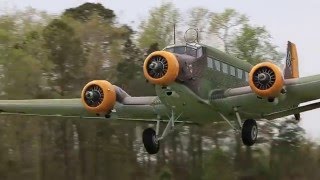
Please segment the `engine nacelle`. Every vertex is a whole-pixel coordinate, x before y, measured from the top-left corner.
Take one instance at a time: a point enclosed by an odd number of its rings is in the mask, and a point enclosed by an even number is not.
[[[84,106],[87,111],[94,113],[108,113],[111,111],[115,104],[116,100],[116,94],[114,86],[112,84],[105,80],[94,80],[85,85],[85,86],[82,91],[81,95],[81,99]]]
[[[263,62],[258,64],[253,67],[249,74],[249,84],[251,88],[258,96],[263,97],[273,98],[278,96],[283,88],[284,82],[283,77],[281,71],[278,66],[272,63],[268,62]]]
[[[143,67],[144,76],[150,83],[158,85],[168,85],[175,81],[179,73],[179,64],[177,59],[175,55],[169,52],[165,51],[156,51],[152,53],[145,59]]]

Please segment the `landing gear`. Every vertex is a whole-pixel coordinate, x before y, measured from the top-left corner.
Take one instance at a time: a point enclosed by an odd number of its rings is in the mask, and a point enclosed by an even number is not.
[[[149,154],[155,154],[159,151],[160,145],[160,141],[164,139],[168,134],[174,131],[175,127],[175,121],[176,121],[180,118],[181,114],[175,118],[175,115],[173,111],[172,110],[171,116],[164,130],[163,131],[161,136],[159,136],[160,122],[159,120],[157,121],[156,126],[156,132],[154,129],[150,128],[148,128],[143,131],[142,138],[144,146],[146,150]],[[181,126],[184,124],[182,123],[179,125]]]
[[[251,146],[256,142],[258,131],[257,124],[255,120],[251,119],[247,119],[243,124],[242,129],[242,134],[241,132],[243,144],[245,144],[247,146]]]
[[[238,126],[239,127],[234,126],[224,115],[220,113],[220,115],[237,133],[241,133],[242,140],[244,145],[249,146],[251,146],[256,142],[258,133],[258,129],[256,121],[253,119],[249,119],[245,120],[243,124],[242,124],[240,115],[237,108],[234,108],[235,113]]]
[[[142,136],[143,143],[146,150],[149,154],[155,154],[159,151],[160,145],[160,143],[158,139],[155,131],[151,128],[148,128],[144,130]]]
[[[296,121],[300,121],[301,118],[300,113],[296,113],[298,114],[294,114],[295,119]]]

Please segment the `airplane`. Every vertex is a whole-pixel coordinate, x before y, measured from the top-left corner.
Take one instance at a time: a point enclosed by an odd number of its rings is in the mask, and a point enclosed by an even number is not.
[[[181,45],[166,46],[163,50],[153,52],[146,57],[143,66],[143,72],[147,82],[155,86],[156,96],[132,97],[121,88],[105,80],[94,80],[85,85],[81,93],[81,98],[67,99],[42,99],[20,100],[0,100],[0,112],[5,114],[12,113],[24,114],[89,118],[100,118],[119,120],[144,121],[154,123],[156,128],[146,128],[142,134],[142,140],[146,151],[150,154],[156,154],[159,150],[161,142],[180,125],[187,123],[206,124],[214,122],[226,122],[235,132],[240,134],[244,145],[251,146],[256,143],[258,133],[257,120],[269,122],[274,119],[294,114],[296,120],[300,120],[300,113],[320,107],[320,102],[311,102],[320,98],[320,94],[316,91],[320,89],[320,75],[305,77],[299,77],[298,58],[296,47],[294,43],[288,42],[285,68],[283,72],[277,65],[266,61],[253,66],[244,60],[239,59],[207,45],[198,43],[188,43]],[[162,123],[166,123],[164,128],[160,127]],[[299,106],[305,102],[310,102],[306,105]]]

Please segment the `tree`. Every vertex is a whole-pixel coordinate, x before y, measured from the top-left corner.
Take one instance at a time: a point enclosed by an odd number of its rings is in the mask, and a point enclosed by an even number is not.
[[[236,10],[232,9],[225,9],[224,12],[220,13],[214,13],[212,16],[210,24],[210,31],[218,37],[223,43],[224,51],[229,54],[229,50],[232,45],[232,38],[242,26],[248,22],[248,18],[243,14],[238,13]]]
[[[271,37],[268,31],[263,27],[254,27],[249,24],[249,19],[243,14],[238,13],[235,9],[227,9],[221,13],[214,13],[211,19],[210,31],[218,37],[223,43],[223,48],[226,53],[231,54],[254,65],[262,61],[266,60],[270,60],[276,63],[280,63],[280,61],[283,57],[283,53],[278,51],[276,46],[271,43]]]
[[[151,44],[146,52],[147,54],[144,55],[148,55],[155,51],[159,51],[160,49],[159,48],[159,44],[158,43],[155,43]]]
[[[73,27],[75,33],[80,39],[83,50],[87,60],[83,67],[85,81],[89,81],[95,79],[107,79],[112,82],[117,81],[116,70],[117,64],[123,60],[121,50],[123,45],[131,35],[133,31],[125,25],[116,25],[113,21],[115,16],[112,10],[106,8],[100,4],[90,3],[86,3],[74,8],[68,9],[63,13],[62,20],[72,27]]]
[[[207,30],[208,32],[210,17],[211,13],[210,12],[208,9],[200,7],[194,7],[196,8],[192,8],[188,13],[189,16],[188,19],[187,23],[189,27],[192,27],[198,30],[200,34],[199,39],[199,41],[206,39],[206,35],[208,35]]]
[[[83,75],[82,68],[85,61],[85,57],[81,46],[81,42],[75,34],[74,29],[61,20],[55,18],[49,25],[44,28],[43,34],[45,41],[45,47],[49,50],[48,58],[53,64],[53,68],[50,74],[50,80],[51,84],[55,87],[59,95],[64,96],[68,92],[73,92],[72,91],[78,92],[77,90],[81,89],[79,85],[80,84],[79,80],[83,79]]]
[[[4,77],[3,77],[1,82],[3,87],[3,91],[7,98],[11,99],[32,98],[38,97],[42,90],[41,88],[42,68],[41,70],[42,65],[32,56],[22,49],[13,49],[8,52],[8,57],[10,57],[10,61],[3,62],[3,73]]]
[[[150,15],[148,19],[141,22],[140,27],[139,25],[138,39],[137,39],[140,46],[140,47],[144,48],[148,48],[151,44],[158,43],[160,48],[163,48],[171,43],[173,43],[173,28],[174,24],[178,25],[178,22],[180,14],[177,8],[176,9],[173,3],[164,3],[159,7],[157,7],[153,9],[151,9],[149,13]]]
[[[9,16],[1,16],[0,19],[0,62],[3,63],[8,57],[8,52],[9,50],[17,40],[15,36],[14,35],[15,23],[13,18]]]
[[[40,33],[46,21],[51,16],[46,13],[37,11],[31,8],[21,11],[17,11],[13,13],[1,16],[0,19],[0,51],[1,77],[2,93],[8,98],[14,99],[19,98],[37,98],[46,97],[50,96],[48,92],[45,97],[44,95],[43,91],[46,84],[45,78],[43,75],[45,71],[49,69],[50,63],[46,60],[47,55],[45,50],[43,47],[43,39]]]
[[[108,23],[112,23],[114,18],[115,18],[115,15],[113,11],[114,10],[106,9],[102,4],[98,3],[91,3],[87,2],[89,3],[85,3],[79,6],[74,8],[66,9],[63,14],[63,16],[68,16],[74,19],[84,22],[89,21],[92,16],[93,15],[97,14],[97,15],[102,18],[100,19]]]
[[[124,87],[129,84],[129,81],[131,81],[136,78],[136,77],[141,69],[142,56],[142,52],[136,47],[135,46],[129,38],[126,43],[125,42],[124,47],[122,51],[123,60],[117,64],[117,84],[122,87]]]
[[[126,90],[129,94],[134,95],[142,96],[143,95],[153,95],[155,94],[154,87],[146,82],[144,76],[143,78],[142,68],[143,64],[144,56],[143,52],[132,42],[130,34],[131,35],[133,35],[133,31],[128,27],[125,28],[128,28],[129,35],[126,41],[123,45],[121,49],[121,57],[118,62],[116,70],[117,70],[116,76],[117,78],[117,85],[118,85]],[[156,48],[158,47],[154,47],[152,48]]]
[[[284,54],[277,51],[276,46],[271,44],[271,37],[267,30],[263,27],[255,27],[248,25],[244,25],[239,34],[232,40],[231,54],[254,65],[266,60],[269,60],[275,63],[279,64],[281,59],[283,58]]]

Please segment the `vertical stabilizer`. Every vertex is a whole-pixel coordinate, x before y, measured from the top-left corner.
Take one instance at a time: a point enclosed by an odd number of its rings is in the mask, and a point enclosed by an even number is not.
[[[297,50],[295,44],[289,41],[288,42],[287,48],[286,65],[284,71],[284,78],[287,79],[295,78],[299,78],[299,74],[298,57]],[[300,113],[297,113],[293,115],[298,122],[300,119]],[[293,107],[297,107],[300,105],[297,105]]]
[[[287,48],[286,65],[284,71],[284,77],[285,79],[298,78],[299,76],[299,72],[298,59],[297,50],[295,44],[289,41],[288,42]]]

